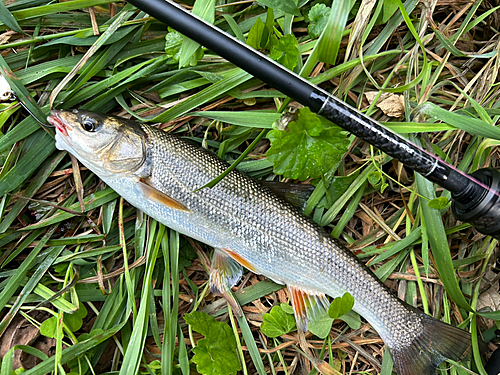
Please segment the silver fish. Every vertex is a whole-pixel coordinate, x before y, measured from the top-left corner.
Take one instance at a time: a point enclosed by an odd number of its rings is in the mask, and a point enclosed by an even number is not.
[[[436,366],[446,359],[460,360],[470,347],[470,334],[429,316],[398,299],[343,245],[293,207],[258,182],[238,171],[233,171],[213,188],[197,190],[226,170],[229,165],[211,153],[146,124],[80,110],[67,111],[52,111],[47,120],[56,127],[56,147],[62,150],[67,150],[130,203],[170,228],[212,246],[215,250],[210,279],[213,288],[223,294],[240,280],[243,266],[288,287],[298,327],[306,332],[309,319],[325,312],[329,304],[327,296],[336,297],[348,292],[355,298],[354,310],[364,317],[380,335],[389,349],[399,375],[436,374]]]

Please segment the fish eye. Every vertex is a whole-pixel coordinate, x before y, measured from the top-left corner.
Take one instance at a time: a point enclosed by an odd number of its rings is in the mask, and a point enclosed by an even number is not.
[[[81,122],[83,129],[89,132],[95,132],[99,124],[98,120],[95,119],[95,118],[88,116],[83,116]]]

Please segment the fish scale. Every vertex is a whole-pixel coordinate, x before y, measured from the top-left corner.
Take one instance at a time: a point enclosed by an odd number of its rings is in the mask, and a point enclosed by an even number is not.
[[[439,321],[408,305],[394,296],[347,248],[291,205],[258,182],[238,171],[232,171],[214,187],[197,190],[224,172],[230,165],[210,152],[146,124],[139,124],[122,119],[75,110],[71,111],[53,111],[47,120],[57,126],[56,146],[71,153],[130,203],[167,226],[213,247],[218,255],[216,268],[211,271],[212,286],[223,293],[236,282],[241,274],[236,267],[224,267],[225,262],[239,262],[254,271],[291,288],[292,303],[299,327],[306,329],[307,321],[316,313],[329,307],[324,294],[335,298],[348,291],[354,298],[354,310],[360,314],[375,328],[389,348],[399,375],[435,374],[437,365],[447,358],[458,360],[469,347],[470,337],[468,333]],[[90,119],[96,125],[92,128],[89,124]],[[117,172],[127,168],[129,173]]]
[[[200,240],[215,248],[229,248],[237,252],[254,266],[256,272],[263,274],[279,283],[315,290],[336,298],[348,290],[355,300],[355,310],[359,310],[381,334],[382,326],[403,338],[408,322],[397,323],[383,318],[391,316],[390,312],[400,309],[400,300],[394,297],[349,251],[322,228],[300,213],[292,206],[256,181],[238,171],[232,171],[213,188],[194,191],[214,179],[230,166],[211,153],[154,128],[143,125],[150,147],[152,170],[151,179],[152,185],[185,204],[194,214],[201,216],[197,220],[209,223],[210,227],[221,228],[230,228],[230,235],[216,238],[202,237],[197,229],[193,230],[190,223],[174,228],[182,233]],[[153,215],[160,221],[167,220],[165,214],[154,211]],[[409,313],[408,319],[418,320],[416,314]]]

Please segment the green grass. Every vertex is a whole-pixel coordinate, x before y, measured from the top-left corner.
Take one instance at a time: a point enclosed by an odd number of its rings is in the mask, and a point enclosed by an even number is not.
[[[337,319],[327,339],[293,333],[269,339],[260,330],[262,314],[287,301],[287,292],[261,276],[246,274],[244,286],[234,294],[245,315],[228,310],[223,298],[211,295],[206,287],[211,249],[188,240],[135,210],[83,166],[77,174],[69,155],[55,149],[53,129],[43,129],[17,105],[0,102],[0,306],[0,343],[5,354],[0,369],[2,375],[26,365],[13,350],[21,350],[40,361],[25,373],[105,373],[181,374],[198,373],[194,360],[211,341],[210,332],[204,337],[184,322],[183,314],[197,310],[230,325],[243,374],[272,374],[305,371],[316,373],[314,366],[330,364],[336,373],[391,374],[392,362],[379,337],[370,329],[353,330]],[[264,5],[275,4],[273,9],[250,2],[231,3],[197,0],[194,11],[245,42],[246,38],[285,65],[466,172],[487,166],[498,168],[499,131],[496,127],[500,113],[497,52],[499,26],[492,1],[426,9],[415,0],[370,2],[335,0],[332,5],[339,12],[308,14],[316,2],[262,1]],[[42,121],[51,108],[79,108],[141,119],[205,146],[257,179],[290,181],[293,165],[281,176],[274,175],[272,160],[265,158],[269,145],[266,137],[289,104],[299,106],[239,68],[182,37],[154,19],[125,3],[104,0],[76,0],[70,1],[20,0],[0,5],[0,67],[20,100]],[[316,185],[304,212],[341,239],[403,299],[434,316],[479,334],[500,323],[500,313],[486,309],[480,296],[488,289],[481,282],[484,275],[498,273],[495,263],[496,240],[481,235],[468,225],[457,222],[447,209],[432,209],[427,202],[437,197],[450,198],[450,194],[351,135],[349,150],[338,163],[327,164],[319,175],[306,180]],[[51,347],[40,350],[22,341],[23,335],[16,327],[18,316],[35,331],[51,315],[58,318]],[[375,103],[369,104],[363,94],[372,91],[402,95],[403,108],[400,117],[389,117]],[[485,374],[478,356],[460,365],[477,373]],[[330,124],[313,119],[308,132],[334,131]],[[82,303],[88,314],[77,320],[75,312]],[[465,374],[466,370],[453,366],[442,373]],[[283,51],[294,58],[288,60],[275,51]],[[323,14],[323,25],[312,30]],[[89,5],[97,18],[93,26]],[[82,184],[82,198],[74,186]],[[474,338],[474,352],[478,353],[478,342]]]

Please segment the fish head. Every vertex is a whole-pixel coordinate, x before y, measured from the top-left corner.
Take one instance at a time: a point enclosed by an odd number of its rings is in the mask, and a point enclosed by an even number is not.
[[[102,175],[130,174],[136,171],[144,164],[147,155],[146,136],[142,128],[137,122],[116,117],[98,114],[93,112],[75,109],[71,111],[65,110],[52,110],[47,119],[49,123],[56,127],[56,147],[61,150],[65,150],[69,152],[95,173]]]

